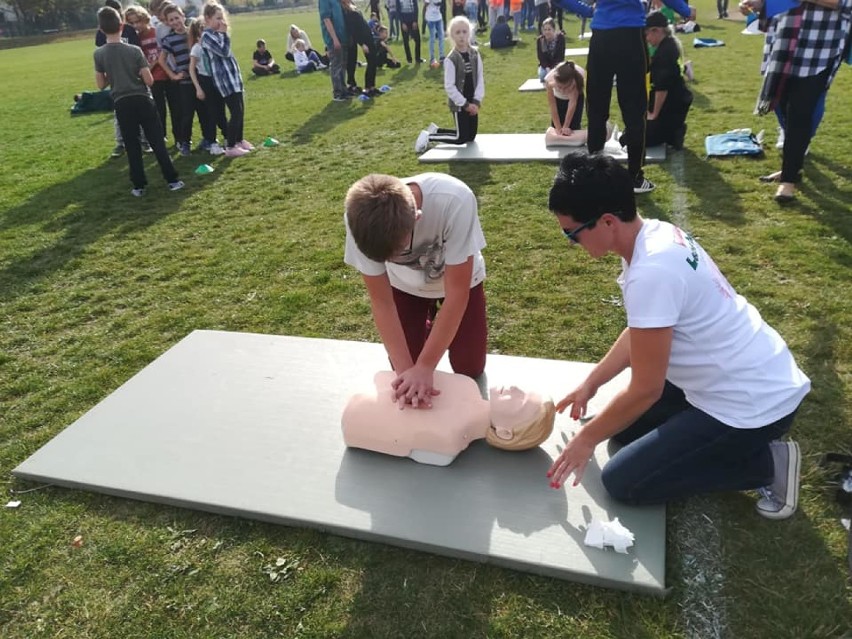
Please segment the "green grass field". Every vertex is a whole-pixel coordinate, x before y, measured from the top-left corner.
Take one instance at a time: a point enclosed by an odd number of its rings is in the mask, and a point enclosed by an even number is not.
[[[804,455],[800,511],[790,520],[772,523],[754,514],[754,496],[731,493],[670,505],[666,600],[636,596],[322,534],[50,487],[18,495],[22,506],[0,512],[0,635],[9,638],[242,637],[691,637],[796,638],[852,636],[852,603],[841,514],[817,460],[828,450],[852,450],[852,347],[850,168],[852,73],[843,67],[828,97],[826,118],[810,149],[799,200],[781,209],[757,177],[780,167],[774,119],[751,116],[759,85],[760,37],[740,36],[741,22],[717,20],[710,0],[698,0],[703,36],[726,40],[725,48],[693,50],[691,35],[682,38],[697,75],[686,150],[646,170],[659,189],[638,201],[644,216],[673,220],[694,233],[733,283],[786,339],[814,384],[794,427]],[[8,492],[37,488],[12,478],[9,471],[178,340],[196,328],[377,341],[360,277],[343,263],[342,199],[349,184],[367,172],[412,174],[423,170],[411,148],[418,131],[431,121],[448,122],[440,72],[408,66],[378,74],[394,90],[370,103],[333,104],[326,74],[296,77],[283,57],[288,24],[295,21],[320,43],[317,15],[311,12],[244,14],[233,19],[234,45],[247,76],[255,40],[263,36],[287,72],[280,77],[246,78],[247,138],[257,142],[274,135],[282,144],[233,161],[199,154],[175,160],[188,188],[169,194],[151,157],[145,160],[150,184],[146,198],[131,198],[126,161],[107,159],[114,144],[111,113],[69,118],[73,94],[93,87],[92,34],[39,46],[0,50],[0,74],[4,79],[0,165],[0,474]],[[505,354],[586,361],[600,358],[624,324],[613,258],[592,263],[583,251],[569,250],[545,204],[555,164],[437,165],[465,181],[477,192],[487,244],[490,350]],[[549,119],[544,94],[521,94],[516,88],[536,71],[532,36],[506,53],[482,49],[487,80],[480,132],[543,132]],[[764,159],[705,159],[703,136],[739,127],[766,128],[768,145]],[[577,46],[578,21],[567,21],[568,46]],[[267,573],[280,557],[283,575],[274,583]],[[211,176],[192,173],[201,162],[217,168]]]

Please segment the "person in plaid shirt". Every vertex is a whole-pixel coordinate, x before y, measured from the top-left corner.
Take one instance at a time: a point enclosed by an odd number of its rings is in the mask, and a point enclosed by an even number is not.
[[[759,11],[764,20],[768,18],[761,70],[764,80],[755,110],[756,114],[764,115],[778,108],[783,119],[785,131],[781,170],[760,179],[769,182],[780,182],[774,198],[784,204],[795,199],[796,184],[799,180],[806,151],[813,135],[813,117],[818,103],[830,86],[842,61],[852,22],[852,0],[806,0],[788,10],[772,15],[772,3],[761,0],[743,0],[740,5],[741,12]]]

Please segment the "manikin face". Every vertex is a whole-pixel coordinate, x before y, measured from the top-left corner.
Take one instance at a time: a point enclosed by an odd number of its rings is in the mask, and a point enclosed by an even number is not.
[[[205,23],[208,28],[217,31],[225,31],[227,28],[227,24],[224,18],[224,14],[221,10],[217,10],[211,17],[205,18]]]
[[[453,25],[450,34],[451,38],[456,48],[464,50],[469,46],[470,40],[470,31],[469,24],[465,21],[460,21]]]
[[[555,38],[556,33],[555,29],[552,25],[548,24],[542,27],[542,34],[547,40],[551,40]]]
[[[528,393],[515,386],[490,388],[490,415],[491,423],[498,437],[502,439],[511,439],[514,434],[515,429],[528,425],[539,416],[545,400],[538,393]]]
[[[168,26],[176,33],[184,33],[186,32],[184,15],[178,11],[173,11],[168,14],[167,21]]]

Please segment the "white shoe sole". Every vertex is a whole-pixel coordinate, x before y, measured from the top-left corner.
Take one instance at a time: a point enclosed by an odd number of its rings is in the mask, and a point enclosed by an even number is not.
[[[784,442],[787,447],[789,463],[787,465],[787,495],[792,497],[792,504],[786,503],[777,511],[761,508],[762,499],[757,504],[758,513],[767,518],[776,520],[780,520],[788,518],[794,514],[797,508],[799,489],[801,458],[800,450],[797,442],[793,441]]]

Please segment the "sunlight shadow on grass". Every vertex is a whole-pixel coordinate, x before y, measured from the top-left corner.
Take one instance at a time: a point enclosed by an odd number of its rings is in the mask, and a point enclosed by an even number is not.
[[[184,200],[193,191],[187,188],[174,193],[168,192],[155,163],[146,162],[146,172],[149,179],[148,196],[137,200],[129,195],[130,183],[121,182],[121,195],[115,195],[115,185],[108,183],[109,177],[105,169],[109,162],[38,192],[24,202],[6,211],[0,221],[0,230],[21,226],[40,225],[43,230],[62,233],[53,244],[39,247],[28,255],[13,258],[0,272],[0,300],[7,301],[21,294],[41,280],[60,270],[103,236],[117,229],[141,231],[181,208]],[[216,172],[209,179],[214,180],[222,173]]]
[[[342,123],[362,116],[367,112],[358,100],[354,99],[344,103],[330,102],[319,112],[313,115],[296,130],[292,134],[294,142],[301,144],[308,144],[317,136],[327,133]]]

